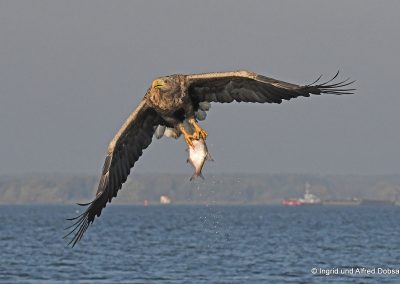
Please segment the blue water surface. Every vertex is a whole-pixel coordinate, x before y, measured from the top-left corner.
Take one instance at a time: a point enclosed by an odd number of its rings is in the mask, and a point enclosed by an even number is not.
[[[395,272],[400,266],[399,207],[325,206],[286,207],[280,206],[120,206],[112,205],[107,207],[101,216],[89,229],[81,242],[73,248],[68,247],[62,237],[66,231],[62,229],[70,224],[64,219],[76,215],[77,206],[10,206],[2,205],[0,209],[0,282],[5,283],[400,283],[400,275]],[[376,269],[374,274],[359,273],[345,274],[325,273],[319,269],[346,269],[354,271],[358,269]],[[382,269],[391,269],[392,274],[382,273]],[[313,268],[318,269],[316,275],[311,272]]]

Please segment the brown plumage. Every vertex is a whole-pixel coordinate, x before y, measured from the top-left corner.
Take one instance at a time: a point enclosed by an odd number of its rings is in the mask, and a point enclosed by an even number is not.
[[[171,136],[176,138],[183,134],[188,145],[193,146],[193,140],[206,139],[207,134],[197,123],[196,118],[205,118],[205,111],[209,110],[209,102],[227,103],[235,101],[239,102],[268,103],[280,103],[284,100],[289,100],[300,96],[307,97],[311,95],[330,94],[340,95],[345,94],[350,94],[355,90],[346,87],[352,83],[347,80],[336,83],[330,83],[336,78],[338,73],[328,82],[317,84],[318,80],[312,84],[301,86],[274,79],[246,71],[210,73],[187,75],[173,75],[159,78],[155,80],[138,106],[126,121],[109,144],[107,154],[100,179],[95,199],[91,203],[83,204],[89,207],[80,215],[68,220],[76,220],[69,228],[73,229],[68,235],[75,234],[69,244],[75,245],[81,238],[96,216],[100,216],[103,208],[117,195],[135,163],[150,144],[157,127],[161,127],[157,136],[161,137],[166,129],[170,129]]]

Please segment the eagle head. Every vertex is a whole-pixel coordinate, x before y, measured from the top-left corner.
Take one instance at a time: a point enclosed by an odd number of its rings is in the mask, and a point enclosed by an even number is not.
[[[179,82],[170,77],[159,77],[152,82],[152,89],[154,90],[158,90],[161,92],[169,92],[174,91],[180,87]]]

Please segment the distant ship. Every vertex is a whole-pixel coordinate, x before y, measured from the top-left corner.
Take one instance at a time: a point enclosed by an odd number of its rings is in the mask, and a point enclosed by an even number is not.
[[[305,189],[305,193],[303,197],[304,198],[291,198],[282,200],[282,205],[289,206],[312,205],[322,204],[321,199],[320,199],[316,196],[314,194],[310,193],[309,188],[310,186],[307,182]]]
[[[160,195],[160,204],[169,204],[171,203],[171,199],[167,196],[166,195],[162,195],[161,197]]]

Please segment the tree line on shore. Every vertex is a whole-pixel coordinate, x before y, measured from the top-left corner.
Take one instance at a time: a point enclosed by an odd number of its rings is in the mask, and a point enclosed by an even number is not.
[[[400,201],[400,175],[377,176],[347,175],[282,174],[235,174],[212,174],[206,175],[206,181],[198,180],[191,182],[186,174],[133,174],[124,185],[118,197],[112,201],[117,204],[141,204],[146,200],[151,204],[158,204],[161,196],[167,196],[176,204],[270,204],[279,203],[283,198],[302,197],[306,183],[310,184],[310,191],[322,199],[344,199],[357,198]],[[38,175],[0,176],[0,204],[40,204],[44,203],[61,204],[68,204],[91,201],[95,194],[98,178],[90,175],[75,175],[48,174]]]

